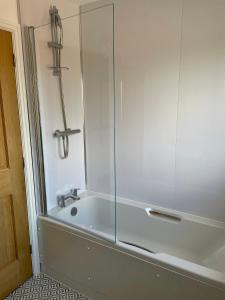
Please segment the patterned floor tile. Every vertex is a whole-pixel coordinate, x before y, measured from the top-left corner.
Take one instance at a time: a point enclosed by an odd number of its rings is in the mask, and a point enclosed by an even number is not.
[[[56,281],[49,277],[44,274],[42,274],[33,277],[26,282],[20,287],[7,297],[5,300],[39,300],[37,299],[44,300],[69,300],[73,299],[84,300],[92,300],[77,291],[71,289]]]

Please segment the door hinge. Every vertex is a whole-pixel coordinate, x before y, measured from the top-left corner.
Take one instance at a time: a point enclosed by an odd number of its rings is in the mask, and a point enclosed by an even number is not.
[[[32,245],[30,245],[30,254],[32,254]]]
[[[15,68],[16,64],[15,55],[13,53],[12,57],[13,61],[13,65]]]
[[[25,161],[23,156],[22,155],[22,160],[23,170],[25,167]]]

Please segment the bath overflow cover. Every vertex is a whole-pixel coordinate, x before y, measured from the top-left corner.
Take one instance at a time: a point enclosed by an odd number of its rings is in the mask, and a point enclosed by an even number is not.
[[[71,210],[71,214],[72,216],[76,216],[78,211],[79,210],[75,207],[74,206]]]

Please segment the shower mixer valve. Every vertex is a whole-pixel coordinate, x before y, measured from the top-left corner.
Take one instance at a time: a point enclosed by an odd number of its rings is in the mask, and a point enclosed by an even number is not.
[[[59,138],[65,136],[67,136],[80,133],[81,131],[80,129],[76,129],[72,130],[69,128],[68,129],[64,131],[56,130],[53,134],[53,136]]]

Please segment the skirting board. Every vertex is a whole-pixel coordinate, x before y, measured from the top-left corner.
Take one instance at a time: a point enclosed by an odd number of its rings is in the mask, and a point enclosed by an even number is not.
[[[95,238],[91,239],[78,231],[69,230],[63,225],[55,224],[47,218],[39,218],[40,248],[42,269],[45,273],[94,299],[103,300],[135,300],[139,299],[146,300],[152,299],[157,300],[173,300],[177,299],[188,300],[192,299],[201,300],[225,300],[225,291],[209,285],[203,282],[161,267],[119,250],[117,248],[109,247],[109,242],[104,243],[104,241],[99,242]]]

